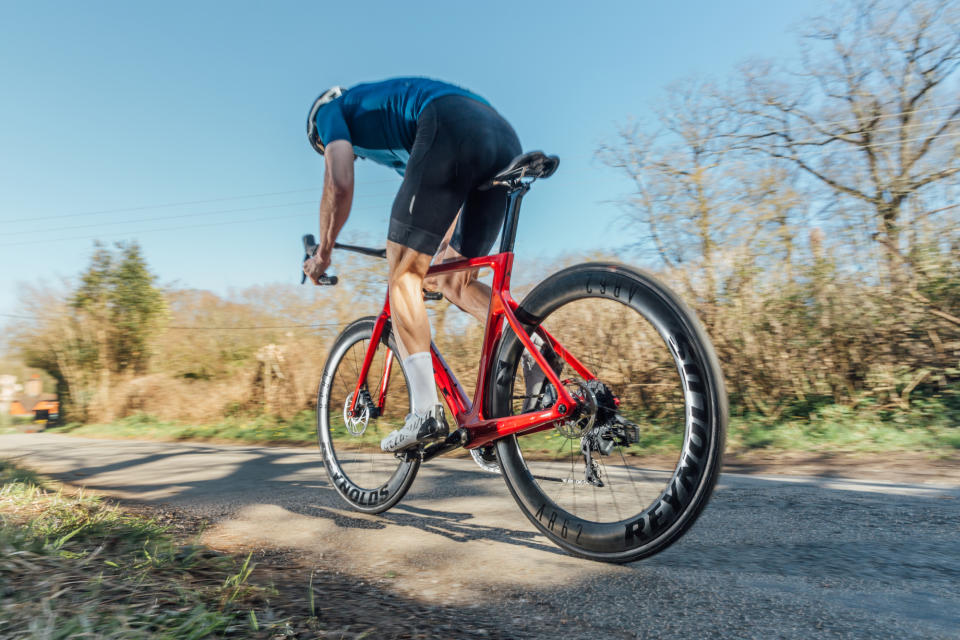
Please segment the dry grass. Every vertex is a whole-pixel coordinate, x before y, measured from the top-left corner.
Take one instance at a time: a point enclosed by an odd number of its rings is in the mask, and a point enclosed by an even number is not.
[[[285,624],[262,615],[269,590],[247,583],[254,568],[250,561],[220,554],[200,545],[177,544],[167,529],[152,520],[129,514],[92,496],[66,494],[63,490],[54,490],[36,475],[0,462],[0,637],[13,639],[124,638],[270,637],[266,631]],[[268,623],[253,623],[256,609]]]
[[[137,639],[195,640],[218,638],[359,640],[363,638],[449,638],[449,629],[471,630],[483,627],[481,636],[499,638],[503,635],[489,632],[489,618],[454,608],[427,605],[392,593],[389,578],[358,578],[347,575],[341,567],[305,569],[285,558],[282,566],[255,566],[250,556],[231,556],[201,545],[178,541],[173,526],[197,536],[199,524],[180,512],[140,510],[172,522],[172,527],[161,526],[154,518],[134,514],[90,496],[71,495],[26,470],[0,460],[0,638],[12,640]]]

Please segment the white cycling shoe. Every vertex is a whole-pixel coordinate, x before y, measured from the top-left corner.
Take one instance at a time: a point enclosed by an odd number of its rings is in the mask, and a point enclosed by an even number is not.
[[[446,437],[449,433],[449,429],[444,417],[443,406],[438,404],[432,410],[421,413],[411,413],[406,416],[405,424],[403,428],[393,431],[381,441],[381,449],[386,452],[394,452],[404,450],[423,443]]]

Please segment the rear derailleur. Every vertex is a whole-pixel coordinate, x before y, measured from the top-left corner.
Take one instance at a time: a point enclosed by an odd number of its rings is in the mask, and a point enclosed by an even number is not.
[[[615,415],[609,424],[598,425],[591,428],[581,436],[581,453],[584,459],[586,482],[597,487],[603,487],[604,483],[601,477],[598,461],[594,456],[594,452],[604,456],[610,455],[616,445],[626,447],[639,442],[639,426],[627,421],[619,415]]]
[[[598,459],[594,457],[595,452],[605,457],[611,454],[615,446],[627,447],[639,441],[639,426],[624,419],[617,413],[620,402],[610,389],[598,379],[587,381],[572,381],[575,388],[570,390],[578,401],[578,410],[573,419],[563,425],[563,432],[569,437],[579,436],[581,441],[580,452],[584,459],[586,483],[602,488],[604,484],[601,474]]]

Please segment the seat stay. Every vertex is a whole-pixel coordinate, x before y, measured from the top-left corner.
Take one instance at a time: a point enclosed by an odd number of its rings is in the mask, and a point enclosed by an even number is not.
[[[468,421],[459,425],[469,431],[470,438],[465,448],[472,449],[486,445],[495,440],[511,435],[518,435],[552,428],[557,421],[563,420],[574,412],[579,404],[563,384],[556,373],[533,343],[530,337],[515,314],[519,304],[510,296],[509,291],[498,291],[494,289],[488,323],[496,323],[496,341],[489,345],[485,342],[480,368],[484,373],[479,377],[474,410],[468,417]],[[482,414],[483,399],[487,381],[486,367],[493,363],[496,355],[493,350],[499,345],[502,336],[504,319],[524,346],[533,357],[557,392],[557,399],[551,408],[542,411],[505,417],[487,418]]]
[[[541,326],[537,328],[537,333],[541,334],[544,339],[565,362],[571,366],[584,381],[594,380],[596,377],[587,367],[551,335],[547,330]]]

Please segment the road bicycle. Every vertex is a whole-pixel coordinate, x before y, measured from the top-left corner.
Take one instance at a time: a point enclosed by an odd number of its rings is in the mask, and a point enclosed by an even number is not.
[[[719,364],[709,339],[694,313],[662,283],[645,271],[612,262],[576,264],[548,277],[517,303],[509,292],[520,203],[534,181],[554,174],[560,159],[535,151],[519,156],[481,188],[506,189],[507,203],[498,254],[431,265],[428,275],[483,268],[492,269],[492,292],[473,397],[469,398],[434,342],[430,344],[436,384],[447,407],[452,430],[446,438],[393,454],[380,452],[380,439],[402,425],[411,403],[391,321],[389,295],[379,316],[360,318],[343,329],[331,348],[317,393],[318,438],[326,472],[339,495],[356,510],[373,514],[387,511],[404,497],[423,462],[463,447],[484,470],[499,472],[523,513],[543,535],[572,554],[600,561],[626,563],[663,551],[688,530],[706,506],[721,470],[727,423],[727,400]],[[385,250],[339,244],[335,247],[384,258]],[[313,236],[303,236],[307,259],[316,249]],[[337,276],[324,276],[321,284],[336,284]]]

